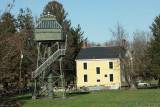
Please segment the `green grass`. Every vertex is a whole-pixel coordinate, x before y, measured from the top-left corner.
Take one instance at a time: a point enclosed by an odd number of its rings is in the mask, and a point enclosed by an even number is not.
[[[160,107],[160,89],[153,89],[147,90],[149,89],[146,89],[142,90],[121,90],[103,91],[94,92],[87,94],[83,94],[71,96],[65,99],[39,99],[35,100],[29,99],[31,98],[27,96],[23,97],[19,97],[19,99],[22,103],[23,101],[23,107]],[[21,99],[22,98],[24,99]]]

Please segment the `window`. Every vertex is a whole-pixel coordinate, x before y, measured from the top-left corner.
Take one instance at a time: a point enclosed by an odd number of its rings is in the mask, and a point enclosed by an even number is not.
[[[83,68],[86,69],[87,69],[87,63],[83,63]]]
[[[100,82],[100,79],[97,79],[97,82]]]
[[[99,74],[100,74],[100,67],[96,67],[96,73]]]
[[[87,75],[84,75],[84,82],[87,82],[88,80]]]
[[[109,62],[109,68],[112,69],[113,69],[113,62]]]
[[[110,74],[110,82],[113,82],[113,74]]]

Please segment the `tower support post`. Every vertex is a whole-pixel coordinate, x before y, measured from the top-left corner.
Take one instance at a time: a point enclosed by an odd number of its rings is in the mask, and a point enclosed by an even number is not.
[[[34,86],[34,87],[32,99],[36,99],[38,89],[37,91],[37,80],[35,78],[33,86]],[[39,61],[41,56],[40,55],[40,49],[41,43],[40,41],[37,45],[37,49],[38,53],[37,58],[37,69],[39,66]]]
[[[62,93],[62,98],[65,98],[65,87],[64,74],[62,68],[62,56],[59,60],[60,70],[60,77],[61,81]]]
[[[48,98],[53,98],[53,83],[52,85],[53,81],[53,75],[51,71],[50,72],[48,76]]]
[[[53,98],[53,74],[50,66],[49,70],[48,81],[48,96],[49,98]],[[48,50],[48,57],[52,54],[51,47],[49,43]]]

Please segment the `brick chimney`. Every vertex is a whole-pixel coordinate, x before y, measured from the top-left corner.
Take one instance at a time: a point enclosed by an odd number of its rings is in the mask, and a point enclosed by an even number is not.
[[[83,43],[82,48],[87,48],[88,47],[87,40],[84,40]]]
[[[127,46],[127,42],[124,38],[121,42],[121,45],[119,45],[123,48],[126,48]]]

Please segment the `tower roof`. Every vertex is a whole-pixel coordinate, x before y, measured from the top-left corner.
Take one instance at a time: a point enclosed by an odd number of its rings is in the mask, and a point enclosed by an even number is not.
[[[36,26],[36,29],[61,29],[62,27],[61,26],[57,21],[54,15],[47,14],[49,15],[45,15],[41,16],[41,17],[38,22]]]
[[[40,20],[39,18],[37,25],[36,23],[34,34],[35,32],[35,39],[33,40],[38,41],[46,41],[44,42],[49,41],[63,41],[65,40],[65,36],[64,34],[61,26],[57,21],[54,15],[46,14],[48,15],[44,15],[40,17]]]

